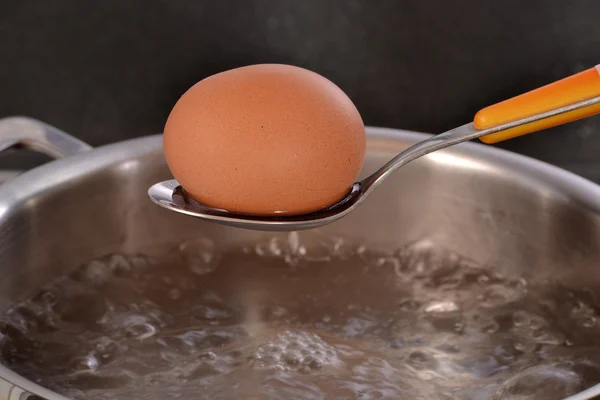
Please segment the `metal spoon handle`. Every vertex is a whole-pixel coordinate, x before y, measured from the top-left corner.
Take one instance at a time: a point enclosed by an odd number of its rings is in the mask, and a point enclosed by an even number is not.
[[[494,143],[573,121],[600,113],[600,65],[587,70],[489,107],[483,109],[476,114],[474,121],[416,144],[399,154],[362,182],[364,193],[368,194],[397,169],[416,159],[432,152],[480,137],[485,143]]]

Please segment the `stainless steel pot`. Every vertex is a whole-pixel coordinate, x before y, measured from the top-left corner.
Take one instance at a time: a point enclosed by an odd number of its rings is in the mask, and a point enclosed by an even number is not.
[[[384,250],[426,238],[438,246],[450,249],[476,262],[506,273],[519,273],[532,281],[559,280],[566,288],[600,290],[600,187],[577,176],[541,162],[475,143],[468,143],[429,155],[404,168],[389,179],[355,213],[320,230],[327,234],[340,234]],[[161,209],[146,199],[149,184],[170,178],[161,149],[161,137],[157,135],[112,144],[95,149],[55,129],[30,119],[12,118],[0,120],[0,149],[18,146],[30,147],[62,158],[10,179],[0,186],[0,312],[30,295],[48,281],[93,259],[114,252],[158,252],[160,244],[178,242],[204,232],[228,247],[261,239],[266,234],[205,223]],[[368,150],[363,176],[370,173],[408,146],[427,137],[421,133],[368,127]],[[49,400],[64,398],[0,366],[0,399],[24,399],[33,394]],[[571,399],[589,399],[600,393],[600,386],[595,386]]]

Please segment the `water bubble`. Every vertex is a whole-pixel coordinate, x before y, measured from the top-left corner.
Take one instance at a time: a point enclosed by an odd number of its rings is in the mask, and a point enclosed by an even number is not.
[[[372,320],[361,318],[356,318],[352,317],[347,319],[346,324],[342,328],[343,332],[346,337],[353,337],[363,335],[371,328],[377,325],[377,322]]]
[[[272,307],[268,310],[268,312],[269,316],[276,317],[281,317],[285,316],[288,312],[287,309],[281,306],[277,305],[276,305]]]
[[[176,288],[173,288],[169,290],[169,296],[172,300],[176,300],[180,298],[181,296],[181,292],[180,290]]]
[[[561,344],[565,342],[564,335],[558,332],[549,331],[547,330],[542,329],[535,331],[532,336],[535,342],[539,344],[551,345],[556,346]]]
[[[453,324],[453,330],[458,333],[463,332],[466,326],[466,323],[463,321],[458,321]]]
[[[332,249],[333,247],[332,255],[337,258],[344,260],[346,260],[350,258],[356,254],[361,251],[360,247],[358,248],[350,241],[343,238],[333,238],[333,244]],[[362,252],[364,252],[363,248]]]
[[[487,285],[490,281],[490,277],[489,276],[485,274],[482,274],[478,276],[477,279],[478,284],[483,286]]]
[[[197,238],[183,242],[179,247],[179,250],[183,256],[186,264],[194,274],[201,275],[205,275],[214,271],[218,264],[219,260],[219,255],[217,252],[215,243],[209,239],[205,238]]]
[[[418,310],[421,306],[421,303],[415,299],[411,298],[405,298],[407,299],[402,299],[398,302],[398,306],[400,310],[407,311],[414,311]]]
[[[535,315],[532,315],[529,322],[529,327],[533,330],[538,330],[545,326],[546,322],[543,317]]]
[[[125,330],[126,336],[132,338],[140,340],[144,340],[149,338],[155,335],[157,331],[156,327],[149,323],[144,323],[142,324],[133,324],[129,326]]]
[[[297,368],[301,365],[302,359],[302,355],[297,352],[292,351],[288,351],[283,355],[283,359],[286,365],[291,368],[293,369]]]
[[[455,312],[460,310],[459,306],[453,301],[436,301],[432,302],[425,306],[425,312],[430,313],[446,313]]]
[[[513,323],[516,327],[521,326],[529,324],[530,320],[530,318],[529,314],[525,311],[518,311],[513,314]]]
[[[94,351],[95,357],[101,359],[104,364],[116,358],[119,351],[119,347],[118,343],[106,336],[101,336],[98,340],[95,345]]]
[[[379,268],[390,269],[395,272],[398,277],[404,279],[406,277],[402,268],[403,267],[399,259],[395,257],[391,256],[382,256],[384,257],[379,257],[375,260],[374,265]]]
[[[199,359],[206,363],[213,363],[217,360],[217,356],[212,352],[207,352],[199,355]]]
[[[288,236],[288,240],[289,248],[291,253],[294,254],[298,253],[300,246],[300,236],[298,232],[290,232]]]
[[[112,277],[112,273],[108,265],[100,261],[92,261],[83,268],[79,277],[81,280],[94,286],[99,287],[104,285],[109,282]]]
[[[40,305],[44,311],[40,312],[50,312],[58,302],[58,298],[56,294],[48,290],[43,290],[40,294],[34,297],[33,301],[38,302],[39,300]]]
[[[592,307],[580,300],[578,300],[573,307],[571,311],[572,318],[576,320],[578,324],[585,328],[591,328],[595,326],[597,322],[597,316],[595,311]]]
[[[582,325],[583,327],[590,328],[596,325],[597,319],[595,316],[591,316],[584,319],[583,318]]]
[[[497,393],[495,398],[500,399],[518,398],[522,399],[541,400],[561,399],[574,393],[580,386],[581,379],[575,372],[561,368],[555,365],[543,365],[529,368],[505,382],[503,386]]]
[[[269,239],[265,242],[262,242],[255,245],[255,253],[261,257],[284,259],[286,264],[294,266],[298,263],[299,259],[298,258],[300,254],[304,254],[306,250],[301,242],[300,236],[298,232],[292,232],[284,236],[278,235]]]
[[[571,311],[572,315],[577,315],[586,312],[588,308],[587,305],[580,301],[577,301],[575,305],[573,307]]]
[[[94,371],[98,369],[100,365],[99,361],[94,355],[89,355],[82,358],[78,358],[71,363],[70,369],[74,371]]]
[[[268,248],[268,254],[277,257],[283,255],[285,250],[284,251],[285,247],[283,243],[281,238],[273,238],[269,241],[268,245],[267,250]]]
[[[331,261],[334,257],[342,257],[342,254],[337,252],[345,251],[341,248],[336,251],[336,243],[335,239],[320,237],[311,241],[310,241],[305,237],[303,246],[302,244],[302,253],[301,258],[310,262],[319,262],[319,263]]]
[[[409,354],[407,361],[408,364],[413,367],[419,369],[434,369],[436,362],[434,357],[430,354],[424,351],[414,351]]]
[[[321,361],[312,357],[313,356],[308,356],[302,361],[302,365],[300,369],[302,372],[307,373],[314,372],[319,370],[323,368],[323,365]]]
[[[304,373],[308,373],[319,370],[326,365],[337,365],[340,363],[335,349],[325,342],[319,336],[308,334],[304,332],[285,331],[277,336],[272,342],[260,346],[251,358],[251,364],[263,368],[275,368],[287,370],[298,370]]]
[[[518,340],[520,341],[516,341],[513,345],[515,349],[523,353],[530,353],[534,351],[536,347],[536,343],[530,342],[526,340]]]
[[[483,293],[479,296],[480,301],[479,306],[486,308],[497,308],[514,302],[520,299],[524,294],[519,288],[511,287],[500,284],[490,284],[484,289]]]
[[[132,265],[134,270],[140,270],[147,269],[151,267],[156,266],[157,262],[156,260],[148,256],[144,255],[137,254],[129,257],[130,264]]]
[[[205,305],[198,305],[192,308],[192,314],[195,320],[206,321],[221,321],[228,320],[232,316],[230,312],[226,310]]]
[[[482,328],[482,332],[488,334],[492,334],[498,332],[499,328],[500,330],[500,326],[496,321],[492,321],[486,325]]]
[[[125,273],[130,271],[132,269],[132,265],[129,261],[128,257],[123,254],[114,254],[108,259],[107,264],[112,271],[115,272]]]

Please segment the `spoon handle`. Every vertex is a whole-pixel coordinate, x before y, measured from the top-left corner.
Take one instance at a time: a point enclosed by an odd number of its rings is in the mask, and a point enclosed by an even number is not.
[[[479,130],[486,129],[521,119],[586,100],[600,95],[600,64],[596,66],[547,85],[480,110],[474,117],[474,127]],[[495,133],[481,137],[480,140],[486,143],[495,143],[584,118],[600,113],[600,102],[545,119],[532,122]]]

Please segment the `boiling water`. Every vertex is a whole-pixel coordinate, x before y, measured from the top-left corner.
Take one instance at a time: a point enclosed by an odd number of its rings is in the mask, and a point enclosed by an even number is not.
[[[492,271],[421,242],[389,254],[377,253],[338,239],[326,239],[294,234],[275,237],[254,247],[224,252],[206,238],[190,240],[159,260],[140,255],[115,254],[87,264],[70,275],[59,278],[30,299],[9,310],[0,321],[0,349],[3,363],[26,377],[74,399],[340,399],[560,399],[600,382],[600,331],[593,294],[572,292],[551,283],[533,287],[520,277],[495,275]]]

